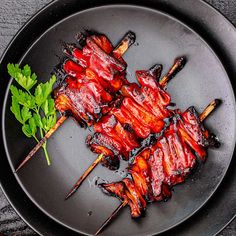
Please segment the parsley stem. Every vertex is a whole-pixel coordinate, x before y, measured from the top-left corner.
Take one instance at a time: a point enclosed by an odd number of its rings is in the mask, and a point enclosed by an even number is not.
[[[40,126],[39,131],[40,129],[40,135],[42,139],[44,137],[42,128]]]
[[[45,142],[43,146],[44,153],[47,161],[48,166],[52,165],[51,164],[50,158],[47,150],[47,143]]]
[[[38,138],[34,135],[33,136],[37,143],[39,143],[39,142]]]
[[[52,165],[51,164],[51,162],[47,149],[47,142],[45,142],[42,147],[44,152],[45,156],[48,166]],[[35,140],[39,143],[39,141],[37,137],[35,136],[33,136]]]
[[[50,158],[47,150],[47,142],[45,142],[42,146],[45,156],[48,166],[52,165],[51,164]],[[40,129],[40,135],[42,139],[44,136],[43,130],[40,126],[39,131]]]

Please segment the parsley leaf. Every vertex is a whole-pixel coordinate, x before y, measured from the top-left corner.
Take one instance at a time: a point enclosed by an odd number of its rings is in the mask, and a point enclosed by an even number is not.
[[[23,122],[24,123],[32,117],[32,115],[28,107],[23,107],[21,111],[21,114]]]
[[[54,99],[50,98],[48,98],[42,105],[42,109],[44,112],[45,116],[54,115],[55,113],[55,106]]]
[[[9,75],[16,80],[18,84],[26,90],[29,91],[37,82],[37,77],[35,73],[32,74],[31,71],[30,67],[27,65],[26,64],[22,70],[20,69],[18,64],[8,64],[8,67],[7,65]]]
[[[28,93],[21,90],[22,89],[16,89],[18,88],[13,85],[11,85],[10,88],[12,94],[18,102],[19,104],[27,107],[31,109],[35,108],[35,100],[33,96]]]
[[[42,119],[41,121],[41,116],[37,113],[36,112],[33,116],[35,123],[38,128],[43,128]]]
[[[29,120],[29,124],[31,131],[32,136],[36,136],[35,135],[37,131],[37,127],[35,121],[33,117],[32,116]]]
[[[29,138],[33,137],[32,136],[32,134],[31,129],[29,124],[25,124],[22,126],[22,130],[25,135]]]
[[[12,96],[12,104],[10,108],[10,109],[15,116],[15,117],[19,122],[23,124],[24,123],[22,118],[21,115],[20,106],[16,98],[17,97]]]
[[[52,89],[53,85],[56,81],[56,77],[54,74],[49,81],[43,84],[44,83],[41,83],[36,87],[35,92],[35,100],[36,104],[40,107],[47,99],[50,94],[52,93]]]

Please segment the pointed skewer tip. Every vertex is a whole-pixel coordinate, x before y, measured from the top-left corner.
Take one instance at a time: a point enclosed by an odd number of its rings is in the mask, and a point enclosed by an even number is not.
[[[216,105],[217,106],[218,106],[222,104],[222,100],[220,99],[216,99],[214,100]]]
[[[83,174],[78,180],[74,186],[73,187],[68,194],[65,199],[66,200],[75,193],[80,186],[86,178],[98,164],[99,163],[102,161],[103,155],[104,154],[100,154],[95,160]]]
[[[123,201],[113,212],[107,219],[100,227],[94,235],[96,236],[97,235],[101,233],[106,226],[110,223],[112,219],[114,219],[120,211],[120,210],[126,206],[128,202],[127,201]]]
[[[34,147],[25,158],[16,169],[15,172],[17,172],[27,163],[42,146],[51,136],[64,122],[68,117],[69,116],[63,115],[58,119],[56,123],[45,135]]]

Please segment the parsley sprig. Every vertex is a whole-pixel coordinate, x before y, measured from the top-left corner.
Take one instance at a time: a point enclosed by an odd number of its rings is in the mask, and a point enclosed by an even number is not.
[[[22,130],[25,135],[29,138],[34,138],[37,142],[55,125],[57,117],[56,116],[56,110],[54,104],[54,100],[51,96],[53,86],[56,81],[56,76],[54,75],[45,83],[38,83],[36,74],[31,72],[31,69],[29,65],[25,65],[22,70],[18,64],[9,64],[7,65],[9,75],[24,89],[22,90],[13,85],[10,86],[10,90],[12,95],[12,101],[11,110],[15,117],[22,125]],[[47,143],[45,142],[42,147],[46,158],[48,166],[51,164],[47,149]],[[34,86],[36,86],[33,92],[32,90]]]

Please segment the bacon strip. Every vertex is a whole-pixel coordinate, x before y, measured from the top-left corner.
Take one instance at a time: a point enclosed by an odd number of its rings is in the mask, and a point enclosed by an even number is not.
[[[126,50],[118,48],[114,49],[111,43],[106,36],[97,34],[83,38],[84,44],[82,50],[72,44],[65,45],[64,53],[67,57],[62,64],[62,70],[66,78],[63,84],[55,91],[55,101],[57,110],[63,113],[68,112],[80,122],[82,120],[86,125],[91,126],[103,115],[109,105],[115,98],[117,91],[119,91],[122,86],[127,83],[125,76],[126,74],[126,64],[122,57],[122,56],[128,48],[133,43],[133,39],[125,36],[124,40],[131,40]],[[113,54],[113,49],[116,50],[116,54]]]

